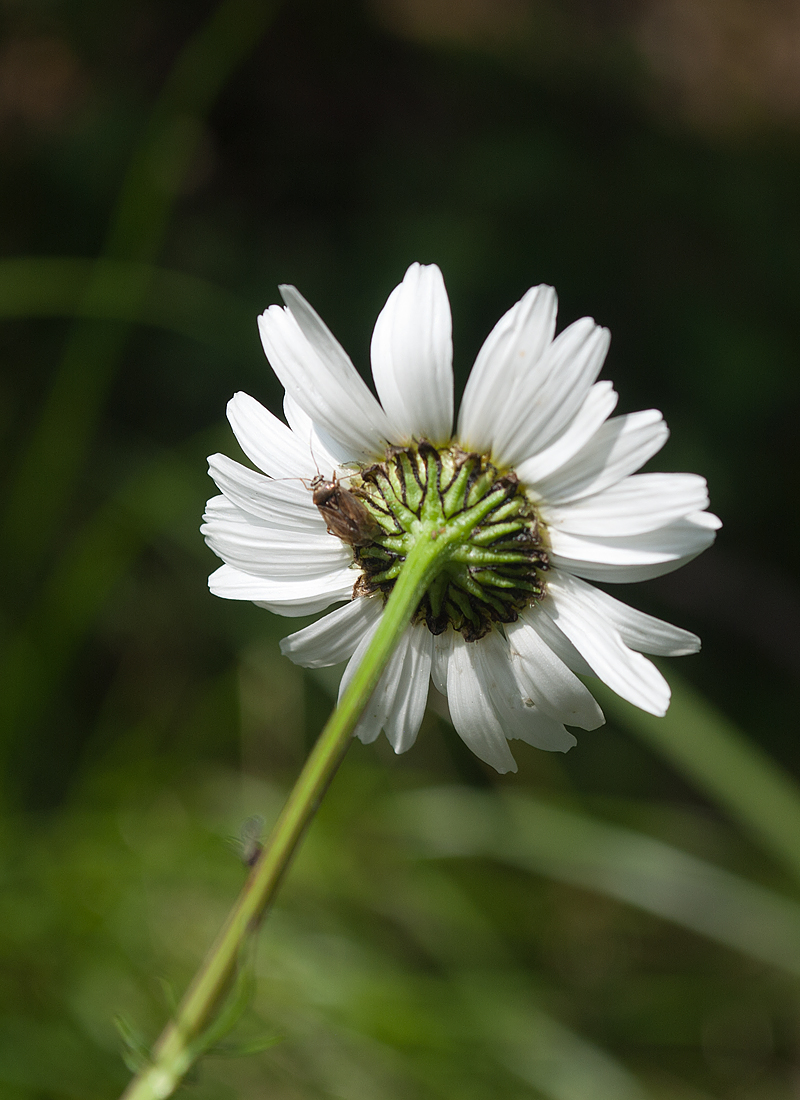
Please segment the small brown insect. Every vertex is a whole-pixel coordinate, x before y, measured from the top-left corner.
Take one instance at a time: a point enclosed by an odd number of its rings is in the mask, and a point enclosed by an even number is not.
[[[326,480],[321,474],[317,474],[310,483],[313,502],[319,510],[326,523],[328,531],[354,547],[362,547],[370,544],[381,530],[365,506],[354,493],[342,487],[334,474],[333,480]]]

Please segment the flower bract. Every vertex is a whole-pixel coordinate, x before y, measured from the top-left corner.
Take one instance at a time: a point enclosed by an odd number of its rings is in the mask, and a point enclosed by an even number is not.
[[[437,266],[413,264],[378,316],[370,348],[376,399],[326,325],[294,287],[281,287],[285,307],[272,306],[258,319],[264,350],[285,391],[285,423],[243,392],[227,405],[232,431],[256,471],[217,453],[208,463],[221,494],[209,500],[203,530],[208,544],[225,563],[209,578],[212,592],[226,598],[250,600],[281,615],[303,616],[341,605],[282,642],[283,653],[308,668],[348,661],[339,692],[344,691],[376,631],[387,598],[415,539],[442,535],[448,552],[384,671],[355,732],[367,743],[384,730],[396,752],[406,751],[416,740],[431,685],[447,699],[454,727],[474,752],[500,772],[517,770],[508,742],[516,738],[547,750],[567,751],[576,741],[568,726],[593,730],[605,720],[582,676],[597,676],[622,697],[656,716],[665,713],[671,696],[667,682],[644,654],[679,655],[697,651],[698,637],[627,606],[591,582],[629,583],[670,573],[712,543],[720,521],[709,512],[706,481],[693,473],[636,473],[664,444],[669,433],[660,412],[651,410],[613,417],[617,396],[609,381],[596,381],[608,349],[609,333],[587,317],[556,334],[556,294],[548,285],[533,288],[501,318],[484,343],[470,374],[454,428],[451,313],[442,275]]]

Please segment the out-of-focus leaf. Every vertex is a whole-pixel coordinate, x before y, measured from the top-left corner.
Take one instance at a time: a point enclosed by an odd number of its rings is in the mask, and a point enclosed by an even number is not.
[[[42,586],[22,628],[8,640],[0,657],[0,714],[6,735],[19,728],[21,723],[34,724],[46,706],[71,657],[110,594],[154,531],[173,521],[181,502],[192,499],[191,486],[192,471],[176,454],[163,455],[127,480],[113,497],[104,504],[63,551],[55,568]]]
[[[205,280],[188,274],[156,268],[147,264],[108,259],[95,260],[67,257],[22,257],[0,260],[0,317],[10,319],[41,317],[82,318],[152,325],[225,350],[243,345],[254,324],[252,312],[235,296]],[[93,279],[98,284],[90,297],[87,290]],[[148,289],[139,301],[138,289],[143,285]]]
[[[428,856],[487,857],[616,898],[736,949],[796,976],[800,976],[800,904],[653,838],[526,796],[507,797],[455,789],[432,789],[401,796],[394,807],[395,820]]]
[[[237,1058],[255,1055],[268,1050],[282,1041],[282,1036],[264,1036],[259,1038],[234,1044],[225,1042],[216,1043],[207,1053],[217,1056]]]
[[[651,1096],[628,1070],[607,1052],[563,1025],[536,1005],[529,994],[518,988],[520,982],[513,972],[506,974],[496,971],[487,976],[478,974],[461,977],[459,984],[496,1058],[520,1079],[533,1086],[550,1100],[647,1100]]]
[[[253,999],[255,988],[255,980],[253,970],[253,941],[246,942],[242,951],[238,969],[231,985],[218,1007],[215,1015],[208,1027],[202,1032],[190,1046],[190,1057],[193,1062],[204,1054],[212,1051],[225,1039],[237,1024]]]
[[[114,1018],[114,1024],[124,1044],[123,1059],[128,1069],[133,1073],[137,1073],[149,1063],[150,1053],[144,1037],[136,1027],[125,1017],[119,1015]]]
[[[800,789],[794,779],[711,704],[670,669],[672,697],[669,709],[664,717],[654,717],[625,702],[601,684],[592,685],[604,707],[616,722],[643,739],[726,810],[767,848],[772,855],[800,879]]]
[[[135,317],[150,291],[149,263],[156,257],[183,179],[202,138],[202,119],[224,84],[264,32],[278,5],[270,0],[223,0],[180,52],[149,118],[147,129],[130,162],[103,248],[103,258],[131,260],[139,264],[127,285],[126,313]],[[3,536],[18,577],[34,575],[71,497],[74,483],[88,452],[97,419],[125,343],[125,326],[101,326],[80,315],[94,316],[95,302],[105,301],[104,266],[93,269],[85,293],[86,301],[71,332],[48,398],[9,491]]]

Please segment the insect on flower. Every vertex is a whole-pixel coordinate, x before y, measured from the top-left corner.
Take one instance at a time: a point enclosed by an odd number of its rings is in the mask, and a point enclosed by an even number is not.
[[[312,500],[324,519],[329,532],[354,547],[368,546],[374,539],[379,531],[379,526],[362,501],[351,491],[342,486],[335,474],[331,480],[325,479],[322,474],[318,474],[311,480]]]

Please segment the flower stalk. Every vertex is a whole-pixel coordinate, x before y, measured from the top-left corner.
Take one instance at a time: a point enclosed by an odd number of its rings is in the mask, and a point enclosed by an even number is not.
[[[167,1027],[154,1046],[151,1061],[137,1074],[123,1094],[122,1100],[166,1100],[205,1048],[202,1038],[214,1017],[236,971],[243,947],[271,906],[284,874],[345,753],[355,728],[396,645],[432,581],[451,556],[461,536],[461,527],[427,526],[408,553],[385,608],[377,630],[354,677],[325,726],[297,780],[250,875],[224,925]]]

